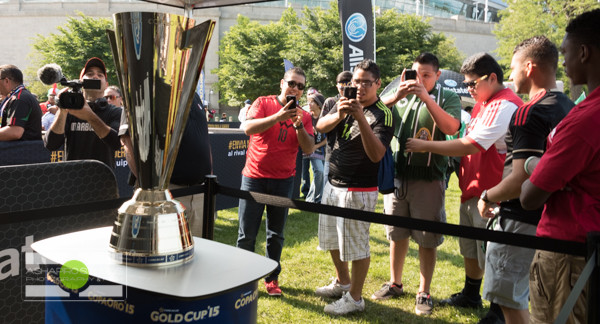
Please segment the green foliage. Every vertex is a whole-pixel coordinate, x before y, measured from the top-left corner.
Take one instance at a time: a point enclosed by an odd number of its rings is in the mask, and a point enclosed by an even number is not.
[[[91,18],[79,12],[78,17],[69,17],[65,25],[57,28],[58,32],[45,36],[37,34],[32,45],[33,49],[31,56],[32,61],[31,68],[25,71],[30,79],[37,79],[37,69],[47,63],[55,63],[61,66],[63,73],[69,80],[78,79],[81,71],[87,60],[92,57],[100,57],[106,65],[109,84],[117,84],[112,55],[106,34],[106,29],[112,29],[112,21],[107,18]],[[38,80],[27,86],[31,91],[39,95],[41,100],[45,100],[49,86],[44,85]]]
[[[222,39],[219,48],[220,63],[218,68],[211,72],[218,74],[219,80],[214,86],[219,90],[221,97],[221,102],[226,103],[231,106],[239,106],[247,99],[253,100],[262,95],[279,93],[279,81],[283,75],[283,53],[288,45],[288,36],[296,27],[297,17],[291,8],[285,11],[280,21],[264,25],[251,21],[246,17],[239,15],[236,25],[229,30]]]
[[[544,35],[547,37],[559,47],[565,34],[565,29],[569,21],[576,16],[582,13],[596,8],[600,8],[600,4],[595,0],[554,0],[526,1],[510,0],[506,9],[500,12],[501,19],[494,32],[498,40],[498,48],[496,52],[500,57],[499,63],[504,66],[508,72],[514,48],[522,41],[531,37],[539,35]],[[564,68],[559,63],[558,77],[568,85],[568,80],[564,73]],[[510,72],[504,74],[508,77]]]
[[[283,58],[289,59],[295,66],[302,67],[306,73],[308,86],[318,89],[326,96],[336,95],[335,77],[343,68],[342,34],[337,2],[332,0],[329,9],[305,7],[299,19],[292,8],[286,9],[280,21],[266,25],[261,25],[242,16],[238,17],[238,23],[222,38],[219,51],[220,65],[213,72],[219,76],[218,88],[221,94],[221,102],[233,106],[240,106],[245,99],[254,99],[259,96],[279,93],[278,85],[283,73]],[[381,69],[384,86],[400,74],[405,67],[411,66],[415,57],[424,51],[432,52],[438,56],[442,68],[458,70],[463,58],[453,44],[453,40],[447,39],[443,34],[433,33],[428,22],[414,15],[400,14],[393,10],[386,10],[376,18],[376,59]]]

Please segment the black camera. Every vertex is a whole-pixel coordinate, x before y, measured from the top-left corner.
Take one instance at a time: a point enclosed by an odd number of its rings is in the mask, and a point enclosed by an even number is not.
[[[356,99],[357,93],[357,88],[355,87],[350,86],[347,86],[343,87],[343,97],[347,98],[348,99]]]
[[[417,78],[417,74],[416,70],[412,69],[406,69],[405,74],[404,73],[405,80],[415,80]]]
[[[60,82],[61,85],[69,87],[70,89],[59,94],[57,100],[57,106],[61,108],[68,109],[82,109],[85,104],[85,99],[82,92],[82,88],[85,89],[101,89],[101,80],[89,79],[67,81],[64,77]]]

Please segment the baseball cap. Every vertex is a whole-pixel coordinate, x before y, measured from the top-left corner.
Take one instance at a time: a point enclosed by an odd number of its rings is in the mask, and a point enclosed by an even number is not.
[[[85,65],[80,74],[80,79],[82,78],[90,67],[95,67],[93,66],[100,68],[106,77],[107,76],[106,72],[106,68],[104,63],[100,58],[94,57],[88,60]]]
[[[59,91],[55,88],[50,88],[48,91],[48,96],[54,95],[54,97],[57,93]]]
[[[248,99],[244,101],[244,104],[248,105],[252,105],[252,104],[251,100]]]

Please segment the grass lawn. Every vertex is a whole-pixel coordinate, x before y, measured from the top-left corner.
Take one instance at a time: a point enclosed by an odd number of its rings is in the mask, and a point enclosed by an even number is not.
[[[411,241],[403,276],[403,283],[406,294],[400,298],[383,301],[374,301],[369,298],[385,282],[389,279],[389,246],[383,225],[372,224],[370,233],[371,261],[363,292],[366,304],[365,312],[338,317],[328,315],[323,312],[323,306],[335,300],[323,299],[314,295],[315,287],[329,284],[335,273],[329,253],[316,250],[318,242],[317,236],[318,214],[291,209],[287,221],[285,233],[286,240],[281,259],[282,269],[279,280],[284,295],[280,298],[271,297],[266,294],[263,283],[259,281],[258,323],[449,323],[477,323],[487,310],[458,309],[446,307],[437,307],[438,301],[462,289],[464,278],[463,261],[459,252],[458,237],[445,237],[444,243],[439,247],[431,294],[434,300],[433,315],[426,317],[417,316],[414,312],[415,297],[419,284],[418,246]],[[238,226],[237,207],[219,212],[215,227],[215,240],[230,245],[235,245]],[[453,176],[446,194],[447,223],[458,224],[460,196],[457,179]],[[265,242],[264,221],[258,237],[256,251],[264,256]],[[376,212],[382,212],[383,205],[381,194]]]

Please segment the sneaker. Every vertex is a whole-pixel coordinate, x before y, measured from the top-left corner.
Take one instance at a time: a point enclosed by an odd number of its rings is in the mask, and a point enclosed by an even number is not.
[[[480,295],[476,301],[463,294],[462,290],[461,292],[452,295],[448,298],[440,301],[440,306],[447,306],[445,305],[457,307],[474,308],[482,308],[482,303]]]
[[[274,280],[270,282],[266,282],[265,280],[265,287],[267,291],[268,295],[273,296],[280,296],[282,295],[282,291],[279,286],[277,280]]]
[[[482,317],[478,323],[479,324],[503,324],[506,322],[505,321],[498,317],[495,313],[491,312],[488,312],[483,318]]]
[[[348,291],[350,289],[344,288],[342,286],[337,279],[338,278],[333,278],[333,280],[329,285],[317,288],[315,292],[316,295],[318,296],[330,298],[338,298],[342,297],[344,293]]]
[[[401,296],[404,292],[403,291],[403,286],[402,284],[399,286],[394,283],[390,282],[385,282],[379,290],[372,294],[371,298],[375,300],[386,300],[393,297],[397,297]]]
[[[419,292],[416,297],[416,301],[415,312],[418,315],[431,315],[433,307],[433,303],[430,294],[429,294],[425,292]]]
[[[361,296],[360,302],[357,303],[351,296],[349,292],[346,292],[340,299],[332,303],[325,306],[324,309],[325,313],[333,315],[343,315],[355,312],[360,312],[364,311],[365,305],[364,299]]]

